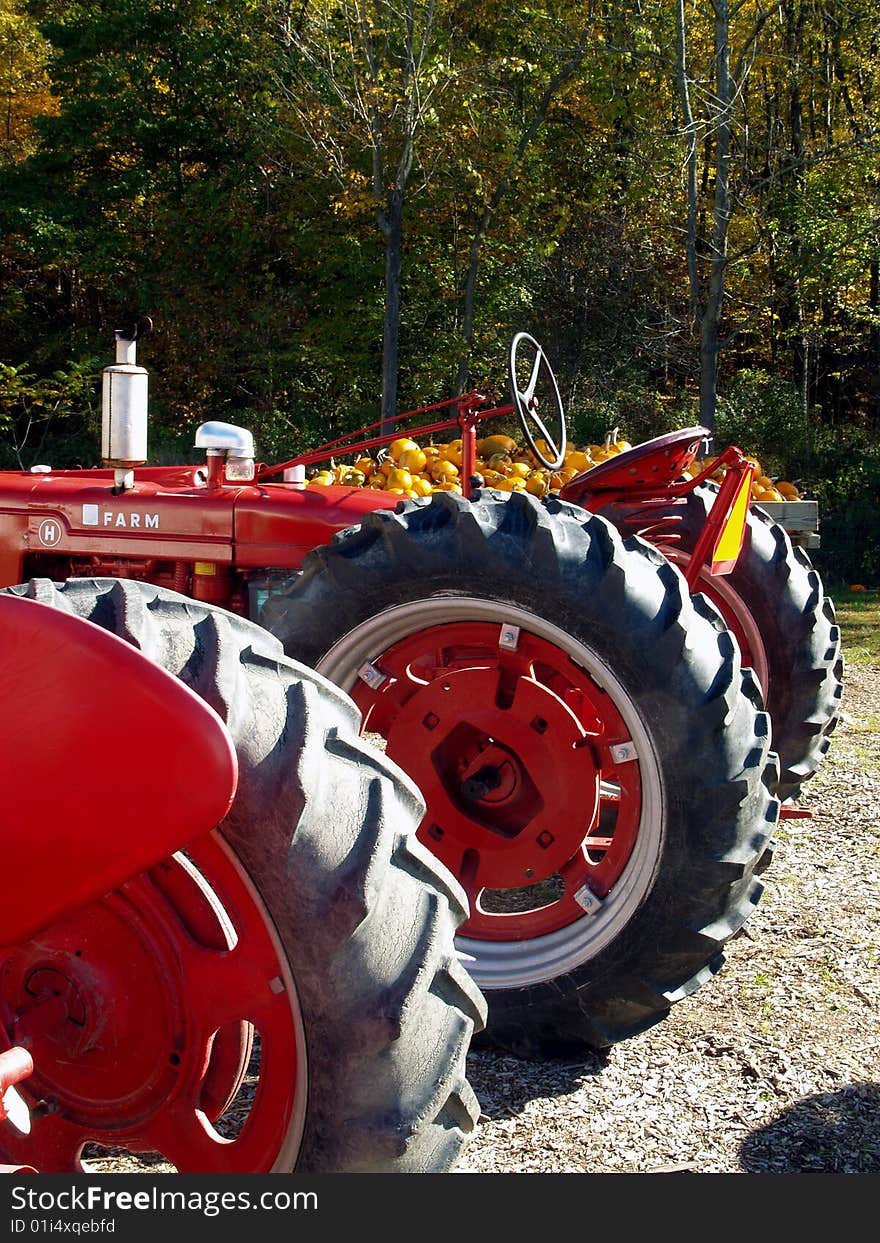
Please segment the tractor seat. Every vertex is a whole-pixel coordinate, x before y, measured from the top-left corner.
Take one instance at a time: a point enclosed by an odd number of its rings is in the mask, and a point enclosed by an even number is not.
[[[577,503],[589,492],[636,489],[674,482],[696,460],[702,441],[711,434],[707,428],[696,426],[668,433],[651,439],[613,456],[570,480],[559,492],[564,499]]]

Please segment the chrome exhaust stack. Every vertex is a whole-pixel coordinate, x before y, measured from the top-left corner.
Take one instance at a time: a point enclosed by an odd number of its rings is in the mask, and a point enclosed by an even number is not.
[[[148,372],[136,364],[136,342],[138,337],[147,335],[153,324],[145,316],[130,328],[116,330],[116,356],[114,365],[104,368],[102,375],[102,430],[101,453],[104,464],[115,469],[114,492],[123,492],[134,485],[134,467],[146,464],[148,425]]]

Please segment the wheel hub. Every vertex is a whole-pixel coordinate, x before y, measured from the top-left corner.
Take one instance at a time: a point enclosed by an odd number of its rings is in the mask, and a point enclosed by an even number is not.
[[[18,1029],[33,1038],[39,1034],[55,1044],[69,1057],[75,1057],[89,1047],[96,1033],[95,1009],[87,1004],[86,995],[71,976],[53,966],[41,966],[31,971],[24,979],[19,1014]]]
[[[430,836],[446,865],[459,866],[464,851],[477,849],[480,862],[473,881],[482,889],[514,888],[553,875],[572,855],[595,820],[598,803],[598,774],[583,726],[572,711],[546,686],[524,674],[511,679],[508,693],[501,695],[502,667],[497,660],[488,666],[447,672],[428,683],[403,706],[388,733],[388,751],[417,782],[431,810]],[[570,805],[569,793],[576,786],[580,792],[576,808]]]
[[[231,853],[216,834],[201,840],[186,857],[179,855],[50,928],[30,942],[9,952],[0,965],[0,1021],[8,1034],[31,1051],[36,1070],[20,1090],[30,1104],[33,1121],[29,1137],[3,1136],[3,1147],[45,1173],[82,1170],[81,1151],[90,1140],[162,1154],[182,1172],[268,1173],[302,1111],[302,1029],[293,983],[259,899]],[[212,1125],[236,1094],[244,1074],[254,1029],[272,1057],[261,1062],[250,1108],[237,1134],[220,1133]]]
[[[124,1130],[142,1122],[174,1094],[189,1043],[184,1007],[179,1003],[180,981],[171,956],[172,947],[157,920],[150,920],[145,880],[128,885],[126,895],[116,894],[65,921],[56,937],[32,942],[13,953],[3,967],[3,1000],[15,1017],[14,1037],[31,1048],[44,1093],[70,1118],[82,1124]]]
[[[613,698],[557,644],[514,623],[456,620],[399,637],[363,666],[350,692],[364,715],[364,731],[385,737],[387,753],[417,782],[428,807],[418,835],[460,880],[469,895],[472,915],[463,928],[464,935],[485,940],[520,940],[552,932],[592,915],[623,874],[636,841],[643,808],[638,753]]]

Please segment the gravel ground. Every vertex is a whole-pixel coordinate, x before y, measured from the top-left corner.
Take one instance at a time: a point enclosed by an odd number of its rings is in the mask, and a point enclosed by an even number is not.
[[[843,715],[825,765],[797,806],[812,811],[812,818],[783,822],[762,899],[745,929],[729,943],[723,970],[696,994],[676,1004],[666,1020],[645,1033],[588,1060],[538,1063],[484,1050],[471,1053],[470,1076],[484,1113],[476,1136],[458,1167],[463,1172],[540,1172],[859,1173],[880,1171],[880,907],[877,888],[880,883],[880,667],[847,669]]]

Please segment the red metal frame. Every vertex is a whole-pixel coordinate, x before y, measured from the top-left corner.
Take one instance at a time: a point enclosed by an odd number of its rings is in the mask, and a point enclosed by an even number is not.
[[[743,510],[738,532],[733,534],[736,550],[736,555],[720,563],[715,562],[715,552],[721,541],[728,523],[735,520],[734,510],[737,499],[743,488],[749,490],[754,473],[753,465],[745,461],[736,449],[725,451],[739,456],[739,462],[731,456],[731,469],[726,473],[699,537],[685,575],[690,591],[695,592],[702,567],[712,556],[711,574],[728,574],[735,568],[743,544],[747,514],[747,503]],[[703,480],[709,474],[707,469],[698,479]],[[697,486],[697,479],[691,482]],[[717,464],[713,464],[713,469],[717,469]]]
[[[643,503],[648,510],[652,502],[667,504],[685,497],[723,467],[727,468],[716,498],[685,571],[685,577],[691,592],[695,592],[703,567],[711,557],[711,574],[729,574],[735,566],[743,544],[748,506],[737,512],[736,502],[742,488],[750,485],[755,465],[735,446],[730,446],[693,478],[678,481],[682,472],[694,463],[702,435],[709,435],[706,428],[690,428],[661,437],[625,452],[577,476],[561,489],[561,496],[592,510],[616,503]],[[729,537],[736,545],[736,556],[719,563],[715,561],[715,551],[732,523],[739,523],[739,531],[729,531]]]
[[[392,443],[403,434],[422,437],[454,428],[459,430],[462,442],[462,457],[461,482],[464,495],[469,496],[471,491],[471,479],[475,472],[477,426],[485,419],[507,416],[514,413],[514,406],[510,404],[483,409],[489,398],[475,390],[461,397],[449,399],[400,414],[393,421],[397,424],[404,424],[417,417],[454,406],[458,409],[455,417],[434,422],[422,423],[415,427],[397,427],[394,431],[367,438],[366,433],[382,426],[385,421],[379,420],[324,445],[274,466],[261,465],[257,471],[257,480],[263,482],[294,466],[309,465],[328,460],[335,456],[348,456]]]

